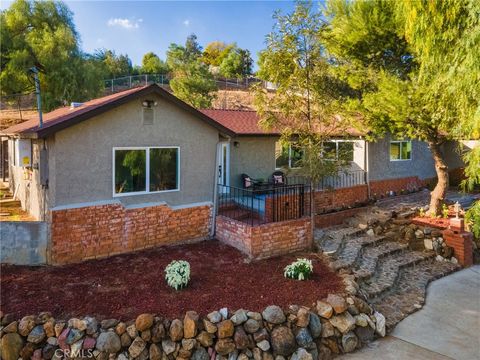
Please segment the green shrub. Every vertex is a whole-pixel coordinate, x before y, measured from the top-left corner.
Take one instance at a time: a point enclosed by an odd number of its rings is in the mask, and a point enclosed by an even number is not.
[[[308,279],[313,271],[312,261],[304,258],[302,258],[286,266],[284,270],[284,276],[288,278],[299,280],[304,280]]]
[[[186,287],[190,279],[190,265],[187,261],[181,260],[173,260],[165,269],[165,278],[169,286],[170,286],[176,290],[182,289],[182,288]]]
[[[480,202],[478,199],[473,205],[466,213],[465,218],[470,230],[474,234],[477,239],[480,239]]]

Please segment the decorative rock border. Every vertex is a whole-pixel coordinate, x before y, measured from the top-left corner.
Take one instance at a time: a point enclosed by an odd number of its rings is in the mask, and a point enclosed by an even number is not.
[[[380,313],[376,312],[362,299],[353,295],[345,296],[330,294],[327,298],[319,301],[311,308],[294,305],[284,312],[280,307],[271,304],[260,313],[241,309],[231,313],[227,308],[212,312],[202,319],[195,311],[187,311],[184,318],[171,320],[145,313],[138,316],[135,320],[124,322],[114,319],[99,321],[93,317],[73,318],[67,321],[56,320],[47,312],[24,317],[18,321],[8,314],[1,314],[1,358],[6,360],[29,359],[93,358],[98,359],[138,359],[145,360],[188,359],[201,360],[218,359],[303,360],[328,359],[336,354],[352,352],[378,335],[385,336],[385,318]],[[347,277],[344,282],[356,293],[355,284]]]

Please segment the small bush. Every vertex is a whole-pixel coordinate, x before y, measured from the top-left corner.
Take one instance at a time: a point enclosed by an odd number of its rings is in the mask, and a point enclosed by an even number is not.
[[[288,278],[299,280],[304,280],[308,279],[313,271],[312,261],[304,258],[302,259],[298,259],[294,262],[286,266],[284,270],[284,276]]]
[[[447,205],[445,204],[443,204],[442,207],[442,215],[444,219],[447,219],[449,216],[449,209]]]
[[[165,278],[169,286],[170,286],[176,290],[182,289],[182,288],[186,287],[190,279],[190,265],[187,261],[181,260],[173,260],[165,269]]]

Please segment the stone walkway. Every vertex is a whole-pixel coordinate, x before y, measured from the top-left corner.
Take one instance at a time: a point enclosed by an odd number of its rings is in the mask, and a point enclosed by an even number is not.
[[[398,324],[390,336],[371,343],[357,352],[339,357],[340,359],[367,360],[373,359],[394,360],[412,359],[427,360],[471,360],[480,358],[480,266],[478,265],[461,271],[431,283],[428,289],[427,301],[423,309],[410,316]]]

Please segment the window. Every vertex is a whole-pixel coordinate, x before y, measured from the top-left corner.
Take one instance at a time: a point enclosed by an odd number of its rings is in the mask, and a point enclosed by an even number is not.
[[[136,147],[134,148],[113,148],[114,166],[114,196],[150,193],[179,190],[179,147]]]
[[[354,142],[351,141],[337,140],[327,142],[323,143],[323,155],[326,159],[331,160],[354,161]]]
[[[284,144],[283,146],[281,142],[276,142],[275,147],[276,169],[287,168],[296,168],[300,167],[300,163],[303,157],[303,153],[302,149],[294,144]]]
[[[412,145],[411,141],[396,141],[396,140],[390,142],[390,161],[411,160]]]

